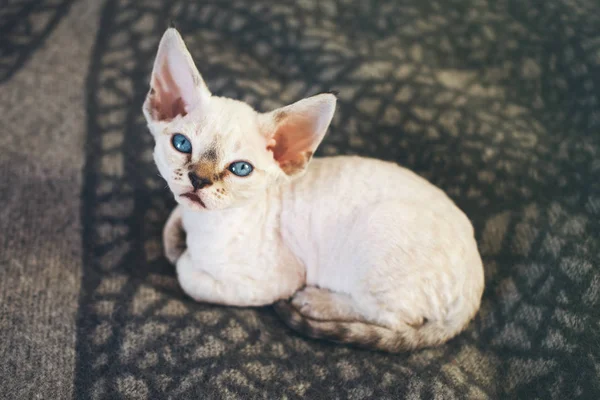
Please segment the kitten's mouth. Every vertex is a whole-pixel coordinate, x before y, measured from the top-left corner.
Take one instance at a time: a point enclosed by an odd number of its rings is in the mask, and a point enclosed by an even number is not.
[[[198,204],[204,208],[206,208],[205,204],[203,202],[197,194],[192,192],[188,192],[181,195],[183,197],[185,197],[189,199],[193,202]]]

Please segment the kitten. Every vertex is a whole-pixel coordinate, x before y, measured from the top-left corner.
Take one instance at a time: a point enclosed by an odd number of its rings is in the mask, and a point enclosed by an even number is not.
[[[236,306],[260,306],[275,303],[278,312],[288,325],[310,336],[393,352],[440,344],[460,333],[479,309],[484,284],[482,263],[469,219],[439,188],[393,163],[358,157],[311,158],[324,136],[334,114],[336,99],[333,94],[320,94],[267,113],[259,113],[243,102],[211,95],[177,30],[169,27],[160,43],[151,79],[151,88],[142,109],[155,140],[154,160],[178,203],[167,222],[163,234],[166,257],[176,265],[179,283],[185,292],[197,301]],[[182,231],[186,231],[186,246],[181,244]]]

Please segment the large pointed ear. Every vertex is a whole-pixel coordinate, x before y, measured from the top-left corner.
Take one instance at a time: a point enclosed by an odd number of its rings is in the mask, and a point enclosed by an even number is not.
[[[211,95],[180,35],[175,28],[169,28],[164,34],[160,42],[152,73],[150,90],[144,104],[144,113],[148,121],[169,121],[178,116],[184,116],[192,110],[205,104]]]
[[[293,176],[303,172],[323,138],[331,122],[336,107],[336,97],[332,94],[326,93],[304,99],[292,104],[262,115],[261,128],[268,141],[268,149],[272,151],[274,159],[278,162],[281,169],[289,176]]]

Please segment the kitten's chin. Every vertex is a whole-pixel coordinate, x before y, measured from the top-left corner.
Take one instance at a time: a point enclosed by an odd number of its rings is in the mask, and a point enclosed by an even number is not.
[[[187,192],[189,193],[184,193],[178,196],[180,203],[194,210],[206,210],[207,208],[205,204],[202,200],[197,194],[192,192]]]

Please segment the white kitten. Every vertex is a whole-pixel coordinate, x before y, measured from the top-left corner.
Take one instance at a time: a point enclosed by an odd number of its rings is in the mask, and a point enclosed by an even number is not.
[[[167,257],[176,264],[178,279],[184,291],[198,301],[237,306],[257,306],[275,303],[280,316],[292,327],[310,336],[391,351],[398,351],[439,344],[458,334],[478,311],[483,289],[483,268],[470,221],[443,192],[415,174],[392,163],[356,157],[317,158],[307,167],[333,116],[336,100],[332,94],[321,94],[265,114],[258,113],[245,103],[211,95],[177,31],[170,27],[161,40],[144,109],[148,125],[156,141],[154,157],[161,175],[165,178],[178,203],[164,228],[164,244]],[[181,244],[182,228],[187,233],[186,246]]]

